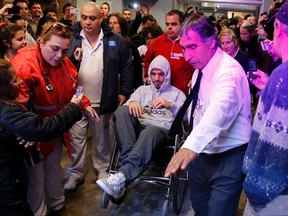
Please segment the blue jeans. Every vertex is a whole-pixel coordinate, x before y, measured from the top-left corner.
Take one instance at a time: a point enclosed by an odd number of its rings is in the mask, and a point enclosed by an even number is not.
[[[125,176],[127,181],[131,181],[138,177],[144,170],[144,169],[150,161],[152,156],[153,151],[157,145],[163,139],[167,136],[169,130],[155,126],[151,126],[143,127],[139,122],[137,118],[133,116],[129,113],[128,106],[121,106],[115,111],[117,134],[118,132],[118,144],[121,152],[120,157],[121,162],[122,166],[120,167],[119,172],[122,172]]]

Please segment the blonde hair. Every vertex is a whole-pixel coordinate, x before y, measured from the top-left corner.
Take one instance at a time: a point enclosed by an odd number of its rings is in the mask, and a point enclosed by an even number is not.
[[[247,18],[247,21],[251,23],[253,25],[257,26],[258,22],[257,18],[255,16],[251,16]]]
[[[234,30],[227,28],[224,29],[220,32],[218,36],[219,40],[220,40],[222,36],[228,36],[230,37],[232,41],[236,41],[237,43],[238,39],[238,38],[235,33]]]
[[[48,21],[43,25],[43,29],[40,36],[41,39],[46,42],[47,41],[51,38],[52,35],[56,35],[61,37],[67,39],[71,40],[72,36],[72,32],[70,28],[62,23],[58,22]]]
[[[256,33],[256,26],[252,24],[248,21],[245,21],[240,27],[240,29],[243,28],[247,29],[250,34],[253,35]]]

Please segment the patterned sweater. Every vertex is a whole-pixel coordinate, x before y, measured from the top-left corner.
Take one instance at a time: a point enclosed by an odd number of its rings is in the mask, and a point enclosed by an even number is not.
[[[247,174],[244,184],[244,189],[251,205],[257,208],[264,208],[266,204],[279,195],[288,194],[288,60],[274,70],[260,98],[256,114],[253,125],[253,129],[248,148],[244,159],[243,172]]]

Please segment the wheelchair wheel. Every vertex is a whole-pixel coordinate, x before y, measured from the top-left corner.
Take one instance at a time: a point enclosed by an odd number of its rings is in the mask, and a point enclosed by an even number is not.
[[[169,216],[171,212],[170,211],[170,200],[167,198],[165,198],[162,206],[162,215],[165,216]]]
[[[173,189],[173,211],[177,214],[179,214],[180,211],[182,206],[185,194],[185,189],[187,181],[186,170],[181,172],[180,176],[175,178],[173,177],[172,181]]]
[[[101,198],[101,208],[107,209],[106,208],[108,207],[110,199],[110,195],[104,191],[102,191]]]
[[[119,205],[122,201],[123,200],[126,193],[126,188],[124,188],[121,192],[120,198],[116,199],[114,197],[110,196],[110,199],[113,204]]]

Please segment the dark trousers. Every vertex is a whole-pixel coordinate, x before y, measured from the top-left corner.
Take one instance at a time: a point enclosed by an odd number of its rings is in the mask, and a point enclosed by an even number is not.
[[[195,216],[236,216],[237,213],[239,200],[242,189],[242,184],[244,180],[245,176],[242,172],[242,164],[245,152],[245,149],[239,152],[228,154],[216,154],[211,156],[206,154],[200,154],[193,163],[189,166],[190,192],[190,197],[193,208],[195,212]]]
[[[0,215],[11,216],[34,216],[34,215],[29,205],[26,200],[22,200],[24,201],[15,201],[15,204],[11,205],[8,205],[0,204]]]

